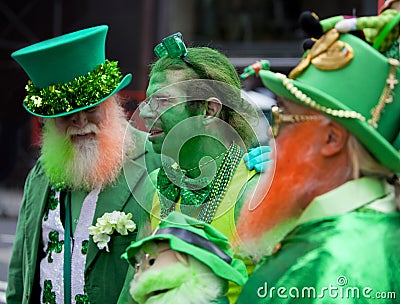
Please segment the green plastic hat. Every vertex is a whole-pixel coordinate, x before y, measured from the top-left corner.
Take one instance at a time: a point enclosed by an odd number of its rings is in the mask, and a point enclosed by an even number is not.
[[[264,85],[277,95],[282,96],[315,109],[337,121],[351,132],[369,151],[384,166],[396,173],[400,173],[400,156],[398,151],[400,147],[400,105],[399,62],[394,59],[387,58],[364,41],[351,34],[340,34],[335,30],[331,30],[321,37],[305,55],[296,68],[291,71],[288,78],[282,74],[269,71],[260,71],[260,76]]]
[[[108,26],[102,25],[70,33],[34,44],[14,52],[11,57],[18,62],[30,78],[26,87],[27,93],[23,105],[33,115],[46,118],[57,117],[71,114],[97,105],[127,86],[131,81],[132,75],[128,74],[123,78],[116,61],[111,62],[105,59],[105,44]]]
[[[177,212],[171,212],[160,224],[158,228],[153,235],[133,243],[128,247],[122,257],[128,260],[131,265],[136,265],[135,255],[143,245],[151,241],[169,241],[170,246],[173,250],[187,254],[192,256],[212,269],[216,275],[227,280],[234,282],[239,285],[244,285],[248,278],[245,265],[242,260],[233,258],[232,254],[229,248],[230,244],[228,240],[224,235],[209,224],[205,223],[193,218]]]

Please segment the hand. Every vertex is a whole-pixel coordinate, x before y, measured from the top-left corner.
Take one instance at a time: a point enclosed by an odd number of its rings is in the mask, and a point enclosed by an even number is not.
[[[260,146],[258,147],[249,149],[249,152],[244,156],[244,160],[246,165],[249,170],[254,170],[261,173],[261,172],[265,172],[268,167],[268,165],[271,161],[270,157],[271,151],[271,147],[269,146]]]

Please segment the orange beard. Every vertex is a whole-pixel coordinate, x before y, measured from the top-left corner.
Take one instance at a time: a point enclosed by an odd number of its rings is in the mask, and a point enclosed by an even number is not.
[[[300,127],[297,123],[297,130],[283,134],[276,138],[276,167],[272,182],[268,192],[262,188],[255,193],[254,197],[243,206],[237,225],[237,230],[241,240],[242,244],[236,244],[243,255],[261,256],[272,252],[274,247],[294,226],[297,218],[316,195],[315,191],[322,183],[326,183],[326,172],[321,172],[318,154],[318,148],[311,144],[316,132],[310,129],[316,127],[314,123],[302,123]],[[286,126],[289,130],[295,124]]]
[[[102,187],[115,181],[119,174],[126,157],[130,156],[134,148],[134,144],[132,136],[130,136],[128,131],[125,139],[125,132],[128,125],[123,110],[120,106],[114,106],[107,109],[107,117],[104,122],[100,124],[101,132],[97,134],[98,141],[99,155],[93,165],[93,169],[89,180],[91,185],[99,185]]]
[[[118,176],[122,167],[124,160],[124,156],[128,155],[134,150],[134,144],[133,140],[129,135],[125,140],[124,136],[127,125],[123,110],[116,102],[107,100],[102,105],[104,112],[104,119],[97,128],[93,125],[88,125],[85,133],[90,132],[96,134],[85,139],[73,138],[71,141],[71,135],[61,136],[58,132],[52,120],[47,121],[45,127],[43,135],[42,156],[42,161],[44,169],[52,184],[62,183],[69,188],[89,191],[95,188],[102,188],[114,182]],[[68,134],[80,134],[82,130],[69,129]]]

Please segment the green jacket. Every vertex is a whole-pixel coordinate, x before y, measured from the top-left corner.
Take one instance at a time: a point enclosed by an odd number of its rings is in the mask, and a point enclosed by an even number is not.
[[[45,207],[47,202],[50,185],[39,160],[29,174],[25,184],[23,198],[20,209],[15,240],[9,267],[8,282],[6,296],[8,304],[21,303],[38,303],[42,301],[39,299],[40,291],[36,290],[39,285],[38,252],[41,236],[41,224]],[[124,169],[119,176],[115,185],[106,187],[99,195],[94,216],[93,223],[106,212],[119,211],[133,214],[132,220],[136,222],[139,220],[139,206],[133,194],[140,192],[142,183],[148,172],[160,166],[159,156],[155,154],[146,139],[146,134],[135,129],[134,133],[137,148],[131,161],[126,162]],[[136,239],[136,231],[126,236],[118,235],[113,235],[109,244],[110,253],[99,249],[90,236],[85,268],[85,277],[86,289],[91,303],[116,303],[125,279],[128,263],[120,258],[126,247]]]
[[[394,194],[376,180],[365,178],[350,183],[318,200],[307,212],[307,220],[303,216],[300,223],[281,243],[280,249],[274,254],[262,260],[247,282],[237,303],[376,303],[398,303],[400,295],[400,213],[395,211]],[[352,203],[357,209],[352,211]]]

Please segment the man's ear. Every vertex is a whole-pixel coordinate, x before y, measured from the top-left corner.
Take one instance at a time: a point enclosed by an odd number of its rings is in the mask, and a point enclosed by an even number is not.
[[[205,118],[210,117],[218,117],[222,108],[222,104],[220,100],[218,98],[214,97],[211,97],[206,100]]]
[[[325,127],[326,131],[324,134],[324,141],[323,145],[321,149],[321,154],[324,156],[332,156],[342,151],[345,147],[347,142],[348,136],[348,131],[338,123],[334,121],[329,121]]]

